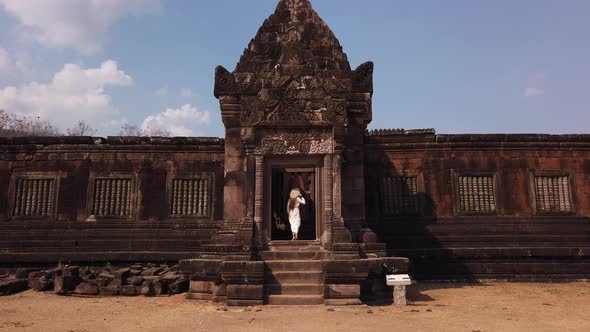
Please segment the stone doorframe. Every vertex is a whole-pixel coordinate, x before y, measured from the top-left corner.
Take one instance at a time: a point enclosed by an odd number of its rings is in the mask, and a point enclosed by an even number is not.
[[[271,182],[273,168],[313,168],[315,173],[315,192],[316,198],[315,202],[316,236],[317,241],[324,247],[328,247],[331,245],[326,241],[331,240],[331,236],[325,234],[332,234],[331,225],[331,218],[327,219],[326,210],[327,203],[332,203],[326,201],[327,191],[332,192],[325,188],[327,182],[332,183],[332,176],[329,176],[330,180],[326,182],[325,166],[326,156],[322,155],[276,155],[271,156],[257,156],[256,159],[258,165],[262,166],[256,177],[256,186],[257,192],[255,206],[255,220],[257,216],[256,212],[259,212],[262,246],[266,250],[272,241],[272,189]]]

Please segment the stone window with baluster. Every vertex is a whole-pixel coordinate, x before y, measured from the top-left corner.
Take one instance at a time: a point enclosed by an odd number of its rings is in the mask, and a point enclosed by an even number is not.
[[[171,218],[186,218],[207,219],[212,216],[213,186],[213,177],[211,173],[192,173],[170,174],[168,181],[168,188],[167,192],[168,200],[168,213]]]
[[[50,173],[19,173],[12,176],[9,192],[10,201],[9,204],[9,213],[12,218],[23,219],[51,219],[55,217],[59,179],[57,175]]]
[[[99,218],[106,219],[131,219],[136,209],[135,203],[136,201],[136,183],[135,178],[132,174],[118,173],[112,173],[110,174],[91,174],[89,183],[88,208],[91,220]]]

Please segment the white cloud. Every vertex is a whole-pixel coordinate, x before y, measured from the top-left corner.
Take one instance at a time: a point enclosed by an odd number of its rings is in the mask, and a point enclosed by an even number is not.
[[[74,48],[86,54],[93,54],[102,50],[107,29],[118,19],[130,15],[142,15],[152,13],[158,10],[160,6],[160,0],[28,0],[0,0],[0,4],[6,12],[18,18],[21,27],[26,34],[31,36],[43,46],[61,48]]]
[[[545,72],[537,72],[534,76],[535,79],[538,80],[544,80],[546,77],[547,76]]]
[[[168,89],[167,87],[163,87],[161,88],[157,90],[156,90],[155,94],[158,96],[166,96],[168,93]]]
[[[26,54],[10,52],[10,51],[4,48],[0,47],[0,83],[4,79],[16,79],[20,78],[24,76],[30,72],[28,61]]]
[[[182,88],[181,91],[181,96],[185,98],[192,98],[194,95],[191,89],[189,88]]]
[[[532,87],[528,87],[530,88],[526,88],[524,93],[524,97],[534,97],[543,96],[545,93],[544,89]]]
[[[36,116],[49,121],[63,129],[73,126],[79,120],[87,120],[95,129],[102,130],[114,129],[110,127],[121,123],[119,111],[113,105],[110,96],[104,92],[106,86],[127,86],[133,83],[132,78],[119,68],[115,61],[109,60],[103,63],[97,68],[83,69],[77,64],[65,64],[63,68],[53,76],[51,82],[45,83],[32,82],[19,87],[11,86],[0,89],[0,108],[12,113],[23,115]]]
[[[163,112],[153,115],[148,116],[142,123],[142,129],[146,130],[153,129],[159,129],[169,131],[172,136],[193,136],[202,134],[197,131],[197,127],[207,126],[210,122],[210,113],[207,111],[202,111],[198,110],[193,106],[189,104],[186,104],[177,109],[168,108]]]
[[[0,48],[0,70],[4,70],[9,67],[11,62],[10,55],[6,49],[2,48]]]

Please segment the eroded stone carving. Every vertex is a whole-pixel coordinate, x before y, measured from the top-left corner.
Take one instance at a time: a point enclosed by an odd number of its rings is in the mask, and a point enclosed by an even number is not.
[[[372,82],[373,66],[370,62],[363,64],[353,71],[338,40],[328,26],[311,7],[309,1],[299,0],[280,1],[274,14],[268,18],[245,50],[234,72],[230,72],[222,67],[216,68],[215,94],[218,98],[222,96],[240,96],[240,125],[248,127],[270,127],[281,126],[316,127],[345,126],[347,122],[347,106],[352,93],[372,93]]]
[[[334,141],[332,138],[317,132],[313,132],[311,133],[284,133],[272,135],[260,139],[259,143],[255,150],[257,154],[273,155],[298,154],[329,154],[334,152]]]

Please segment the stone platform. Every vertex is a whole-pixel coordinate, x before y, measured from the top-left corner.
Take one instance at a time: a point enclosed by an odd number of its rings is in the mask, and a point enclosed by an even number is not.
[[[355,305],[380,300],[391,296],[391,290],[385,284],[385,276],[383,265],[396,268],[401,273],[408,273],[408,258],[387,257],[344,259],[334,258],[333,252],[325,250],[319,246],[303,242],[274,246],[270,250],[258,252],[258,260],[246,261],[229,261],[221,259],[193,259],[180,261],[180,269],[183,274],[190,276],[191,283],[187,299],[208,300],[239,306],[268,304],[273,305]]]

